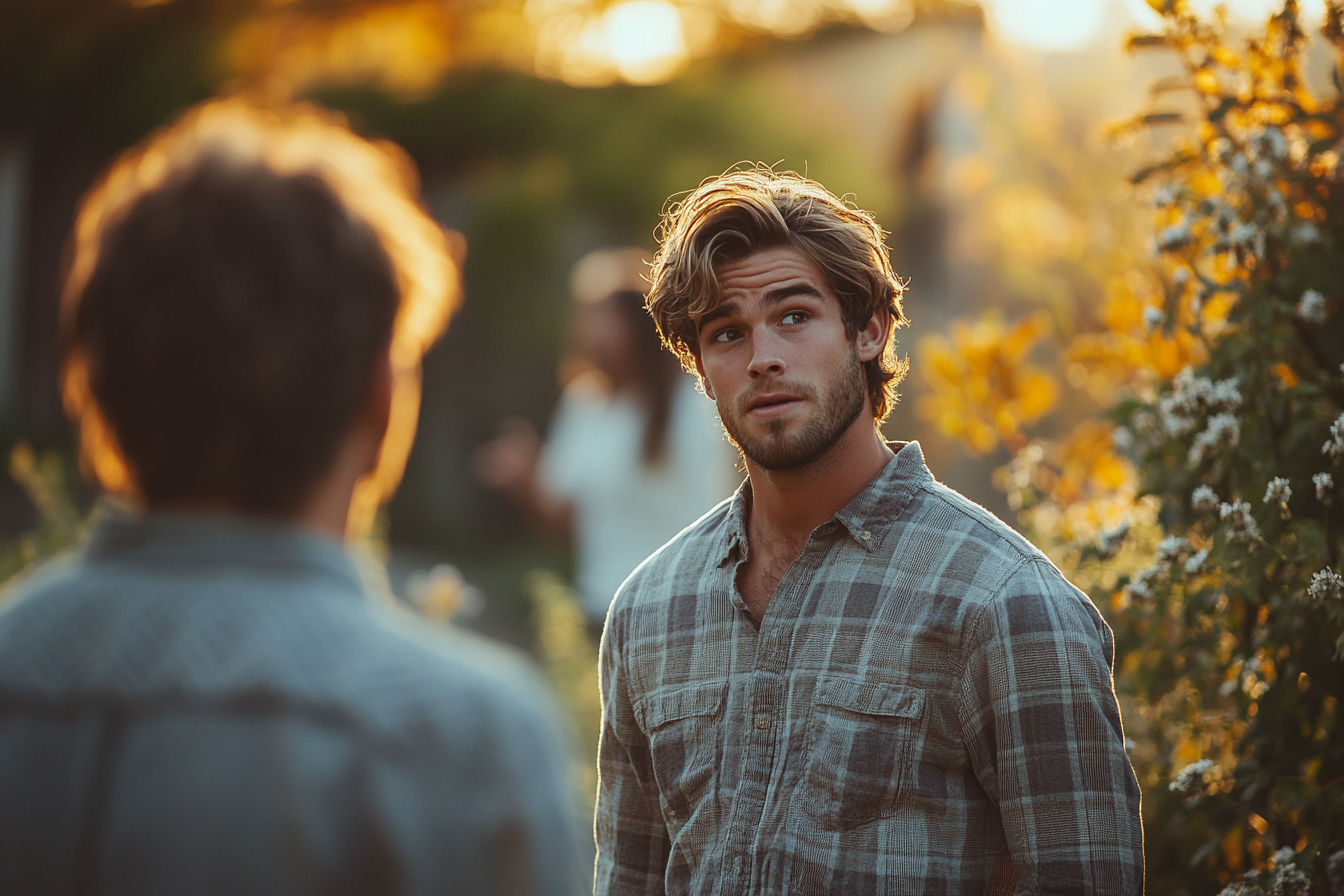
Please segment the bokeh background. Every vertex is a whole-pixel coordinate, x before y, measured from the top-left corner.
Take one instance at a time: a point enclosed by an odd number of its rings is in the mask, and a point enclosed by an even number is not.
[[[1135,579],[1173,519],[1133,449],[1113,436],[1124,402],[1155,404],[1184,366],[1205,364],[1221,330],[1171,328],[1172,260],[1183,219],[1144,171],[1213,139],[1220,90],[1247,107],[1243,130],[1284,122],[1256,107],[1258,89],[1200,82],[1202,64],[1223,66],[1216,78],[1279,78],[1332,98],[1336,48],[1315,34],[1330,5],[1241,0],[1224,5],[1133,0],[31,0],[0,0],[0,439],[13,475],[0,482],[0,575],[72,542],[92,502],[57,392],[56,294],[63,248],[78,198],[115,154],[196,101],[232,93],[313,100],[345,112],[358,132],[400,143],[418,163],[430,212],[465,237],[465,306],[426,361],[423,413],[404,484],[385,514],[378,538],[399,596],[535,654],[551,669],[584,745],[593,727],[591,651],[567,595],[573,562],[565,545],[539,537],[510,505],[472,479],[470,458],[507,417],[524,417],[544,432],[561,388],[573,264],[601,246],[653,247],[664,203],[736,163],[758,161],[804,172],[873,212],[888,230],[895,268],[907,279],[910,326],[899,338],[914,367],[886,429],[890,438],[920,440],[934,474],[1024,530],[1086,586],[1122,636],[1118,683],[1146,796],[1152,892],[1214,892],[1257,867],[1282,879],[1294,860],[1328,888],[1328,857],[1343,848],[1340,731],[1336,711],[1344,666],[1327,654],[1323,679],[1339,674],[1310,713],[1295,776],[1317,815],[1269,806],[1271,788],[1243,799],[1237,755],[1248,711],[1276,681],[1271,660],[1249,686],[1242,681],[1263,642],[1215,662],[1192,689],[1242,700],[1214,719],[1208,702],[1151,710],[1192,674],[1175,668],[1147,680],[1125,651],[1155,650],[1163,670],[1184,645],[1148,645],[1144,628],[1127,628]],[[1172,792],[1178,772],[1221,751],[1223,774]],[[1167,35],[1210,22],[1229,57]],[[1087,551],[1117,532],[1134,529],[1125,550]],[[1325,553],[1338,571],[1338,523],[1326,522]],[[1212,291],[1198,314],[1231,314]],[[1285,8],[1305,31],[1283,36]],[[1190,625],[1219,614],[1215,599]],[[1325,292],[1337,324],[1340,296]]]

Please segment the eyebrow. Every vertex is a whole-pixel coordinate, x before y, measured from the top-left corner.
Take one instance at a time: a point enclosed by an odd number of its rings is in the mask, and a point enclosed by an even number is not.
[[[785,286],[771,290],[764,295],[763,300],[766,305],[776,305],[796,297],[802,296],[818,298],[822,297],[818,289],[811,285],[802,283]],[[697,325],[697,333],[703,332],[704,328],[716,320],[738,313],[740,305],[736,302],[729,302],[720,304],[702,316]]]

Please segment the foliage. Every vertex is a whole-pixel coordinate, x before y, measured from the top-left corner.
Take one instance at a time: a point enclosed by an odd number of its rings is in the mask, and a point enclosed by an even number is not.
[[[1164,103],[1117,130],[1117,134],[1189,120],[1189,130],[1160,161],[1134,176],[1155,194],[1156,270],[1109,293],[1099,329],[1073,335],[1062,357],[1084,373],[1069,380],[1099,379],[1124,387],[1106,425],[1089,418],[1067,439],[1027,443],[1013,427],[996,431],[1017,454],[999,478],[1031,534],[1107,610],[1118,639],[1117,679],[1144,797],[1150,889],[1156,892],[1206,892],[1221,884],[1232,894],[1328,892],[1344,861],[1344,579],[1340,579],[1344,487],[1344,227],[1337,161],[1344,138],[1344,100],[1337,72],[1333,99],[1313,96],[1301,73],[1306,41],[1292,0],[1259,32],[1239,43],[1220,20],[1204,22],[1179,0],[1153,4],[1165,16],[1165,31],[1131,43],[1173,50],[1183,73],[1154,92]],[[1344,10],[1332,1],[1323,34],[1344,51]]]
[[[12,449],[8,472],[23,489],[38,512],[38,526],[11,543],[0,545],[0,585],[31,564],[64,551],[79,541],[86,526],[85,517],[68,485],[68,474],[63,457],[55,452],[47,452],[39,456],[28,442],[19,441]]]
[[[527,576],[527,587],[533,599],[534,621],[540,659],[549,680],[559,697],[570,726],[576,749],[576,781],[581,789],[582,804],[592,811],[597,788],[597,737],[600,727],[597,650],[586,629],[585,620],[574,592],[557,574],[546,570],[534,570]]]

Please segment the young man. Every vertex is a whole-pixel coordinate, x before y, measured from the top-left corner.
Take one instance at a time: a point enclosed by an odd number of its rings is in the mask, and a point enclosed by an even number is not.
[[[750,476],[740,491],[654,554],[623,584],[611,611],[602,650],[603,721],[596,830],[598,894],[943,894],[1140,893],[1144,884],[1138,788],[1127,758],[1111,678],[1114,641],[1095,607],[1039,552],[989,513],[932,479],[916,443],[885,443],[878,432],[904,369],[894,356],[893,329],[902,323],[901,291],[876,221],[801,176],[756,167],[709,180],[668,213],[648,306],[666,342],[698,372]]]
[[[86,198],[76,223],[62,306],[66,403],[81,430],[87,465],[129,507],[106,510],[77,557],[28,576],[0,614],[0,893],[271,894],[363,893],[574,894],[582,882],[564,752],[543,691],[522,662],[473,639],[430,630],[373,595],[341,542],[361,531],[400,477],[417,415],[420,360],[456,303],[455,271],[444,234],[418,206],[410,163],[390,148],[361,141],[330,116],[302,109],[264,111],[235,101],[201,107],[120,160]]]

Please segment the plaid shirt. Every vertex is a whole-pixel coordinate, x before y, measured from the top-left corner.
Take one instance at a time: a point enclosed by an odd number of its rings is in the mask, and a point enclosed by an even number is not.
[[[647,560],[622,586],[609,617],[601,662],[603,710],[596,832],[598,894],[913,894],[1140,893],[1144,884],[1138,784],[1126,756],[1112,680],[1113,636],[1095,608],[1043,555],[991,514],[932,479],[917,443],[908,443],[865,490],[815,531],[780,583],[757,630],[734,583],[746,555],[745,486]]]

